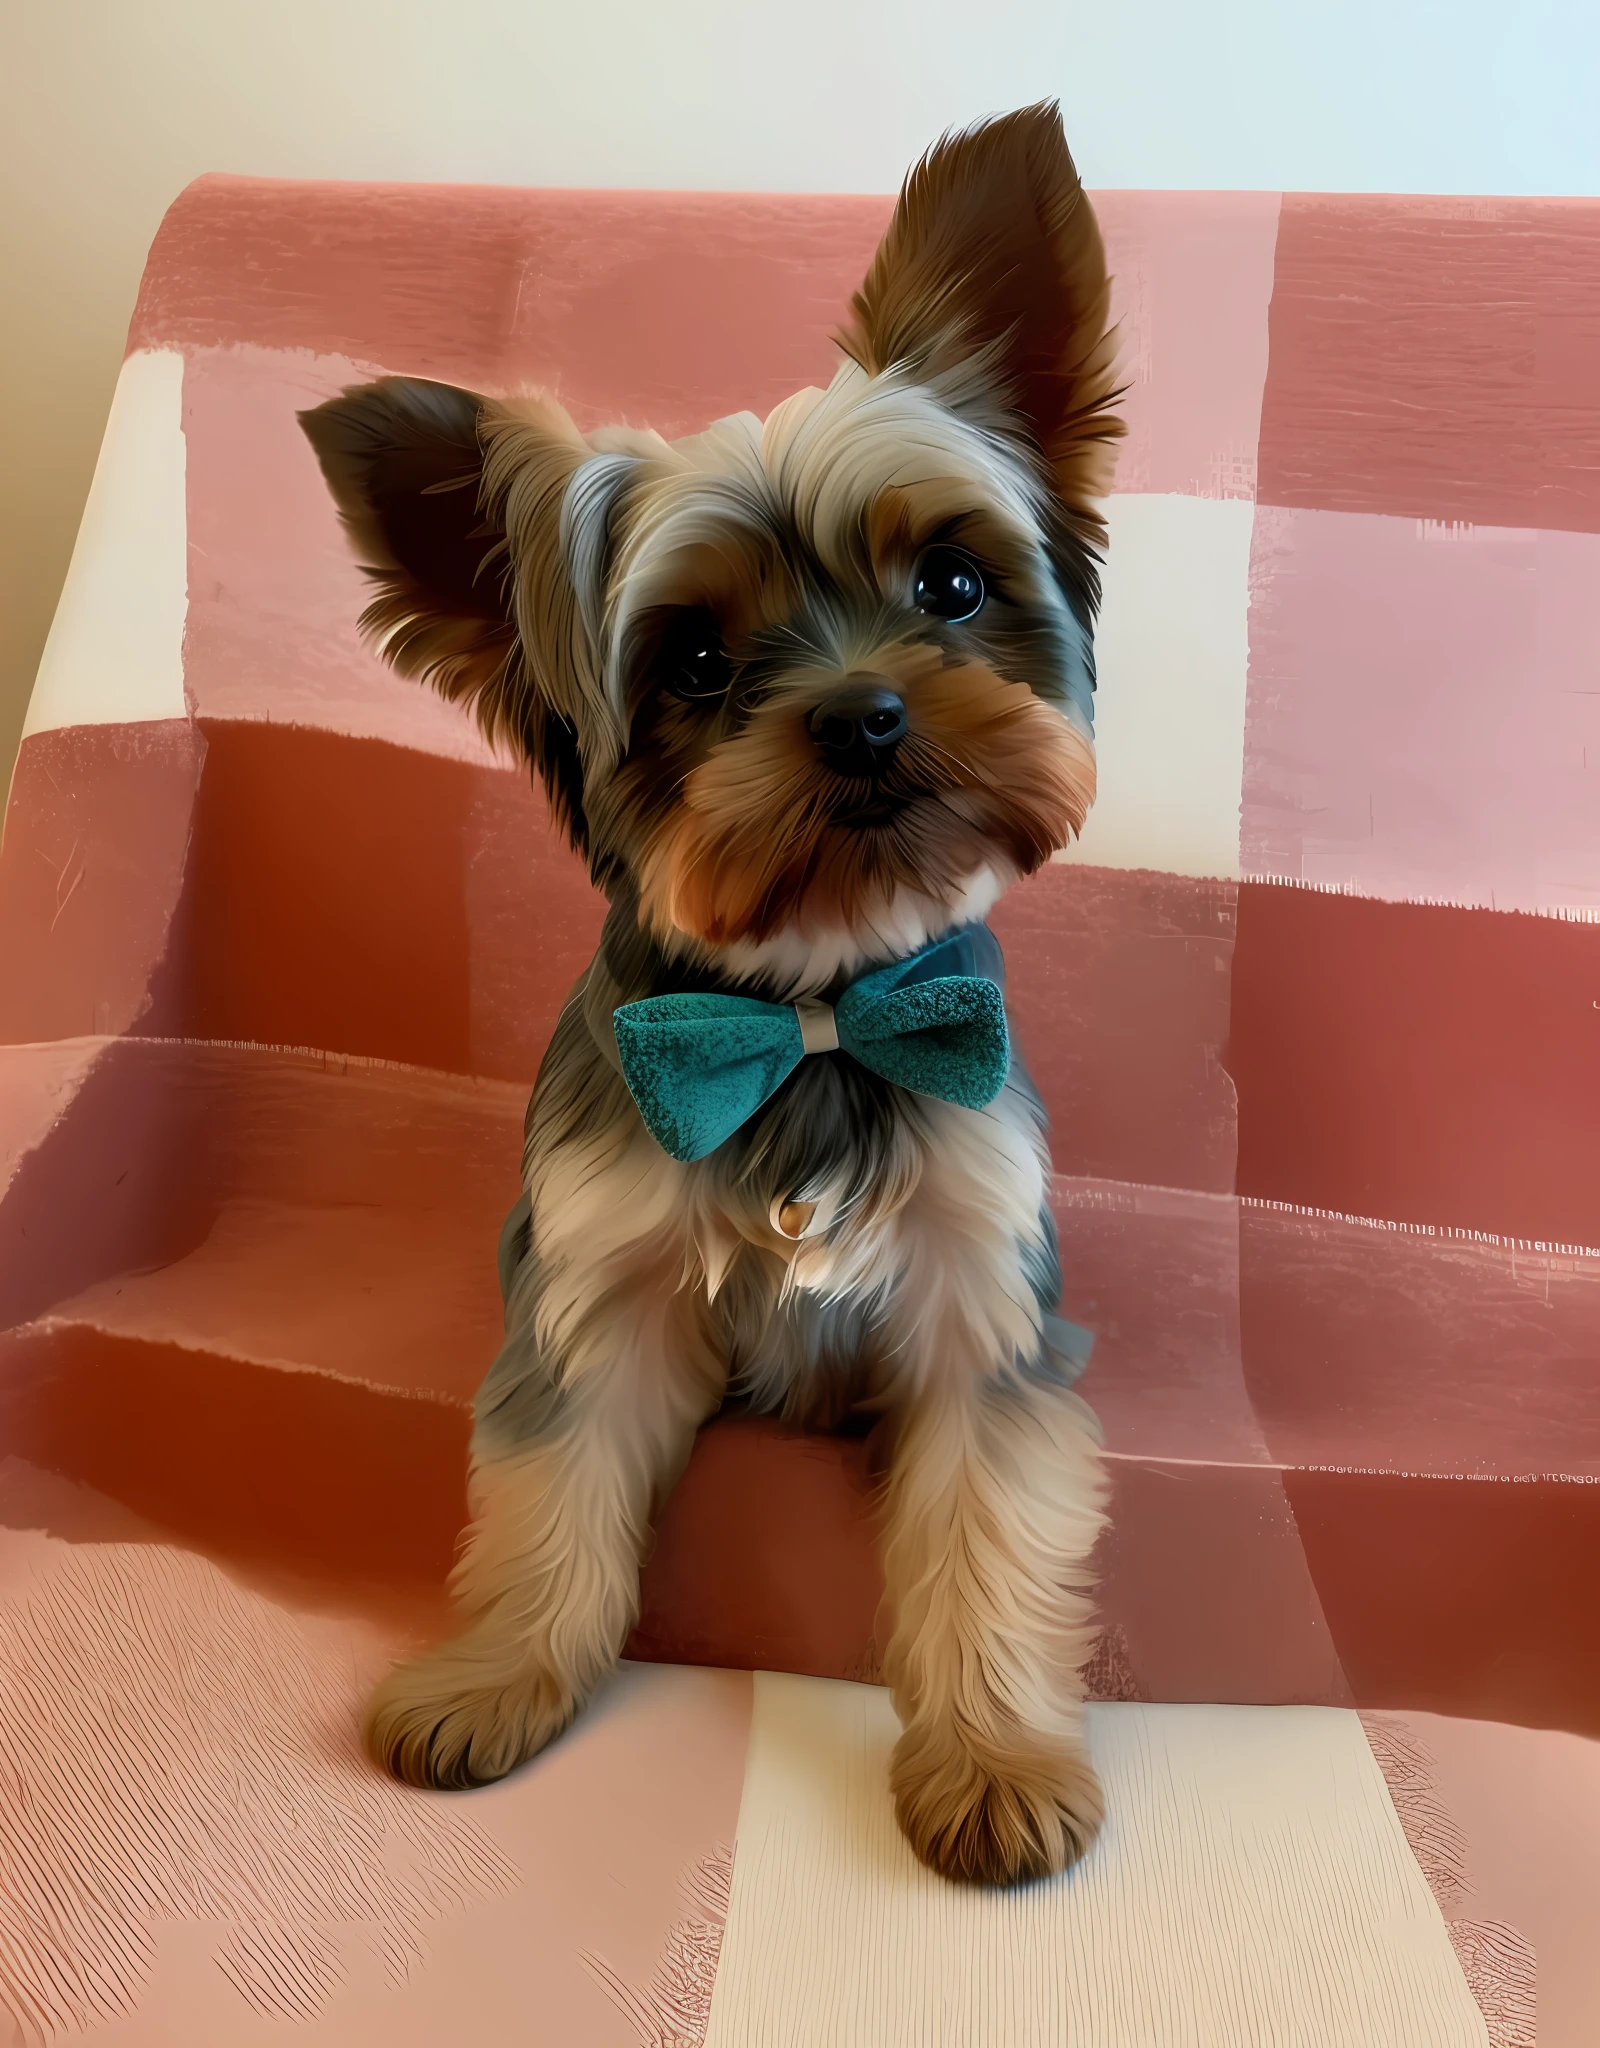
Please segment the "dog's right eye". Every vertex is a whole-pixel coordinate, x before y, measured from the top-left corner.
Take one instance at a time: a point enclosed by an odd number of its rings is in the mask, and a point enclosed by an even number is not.
[[[923,554],[917,566],[913,595],[914,606],[925,614],[952,624],[963,623],[974,617],[983,606],[987,594],[981,571],[975,561],[963,551],[949,546],[932,546]]]
[[[731,681],[732,666],[725,650],[718,622],[709,610],[696,609],[683,612],[670,628],[662,648],[662,674],[667,688],[676,696],[687,701],[708,701],[725,695]]]

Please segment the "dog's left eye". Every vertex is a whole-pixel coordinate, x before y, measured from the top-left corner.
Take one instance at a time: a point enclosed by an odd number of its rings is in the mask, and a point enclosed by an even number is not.
[[[928,548],[918,563],[912,601],[921,612],[949,623],[961,623],[973,617],[982,607],[986,594],[984,581],[977,564],[961,550],[945,546]]]
[[[682,613],[669,632],[663,648],[662,671],[667,686],[677,697],[689,701],[704,701],[724,695],[730,685],[732,670],[715,616],[710,611],[697,609]]]

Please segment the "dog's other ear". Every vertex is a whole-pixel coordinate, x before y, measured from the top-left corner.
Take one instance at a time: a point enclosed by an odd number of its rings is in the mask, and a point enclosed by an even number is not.
[[[454,386],[389,376],[299,414],[362,567],[378,589],[359,624],[400,674],[429,682],[448,698],[471,708],[487,736],[530,760],[544,780],[558,822],[581,849],[586,837],[576,732],[538,676],[539,650],[525,647],[518,633],[516,591],[503,514],[506,490],[486,482],[486,451],[505,408]],[[549,520],[557,562],[560,503],[567,482],[586,452],[574,434],[554,432],[532,447],[534,428],[523,424],[521,454],[548,475]]]
[[[900,366],[922,380],[939,379],[947,403],[1021,433],[1044,458],[1068,522],[1092,540],[1102,531],[1095,502],[1109,491],[1115,439],[1124,429],[1115,412],[1115,343],[1109,328],[1109,287],[1100,232],[1066,144],[1057,106],[1046,102],[944,137],[911,172],[840,341],[869,373]]]
[[[360,564],[380,589],[359,622],[400,674],[430,681],[449,698],[476,703],[503,670],[516,637],[507,591],[504,533],[480,506],[484,460],[478,429],[485,402],[475,394],[439,383],[391,376],[344,394],[298,416],[318,459]]]

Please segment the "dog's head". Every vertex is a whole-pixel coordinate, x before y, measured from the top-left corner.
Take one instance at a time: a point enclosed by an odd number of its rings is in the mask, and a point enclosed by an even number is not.
[[[535,764],[557,815],[608,894],[631,894],[641,923],[663,946],[798,985],[917,943],[989,904],[1079,831],[1094,793],[1091,632],[1115,419],[1107,282],[1100,238],[1052,107],[1045,105],[946,139],[912,173],[840,339],[846,357],[828,389],[799,391],[766,418],[737,414],[675,444],[629,428],[582,435],[549,398],[493,400],[432,383],[390,377],[302,416],[377,596],[362,619],[395,667],[474,707],[485,729]]]

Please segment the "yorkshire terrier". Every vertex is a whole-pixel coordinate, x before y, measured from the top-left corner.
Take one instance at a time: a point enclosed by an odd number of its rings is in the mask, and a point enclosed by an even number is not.
[[[582,434],[548,395],[493,400],[431,382],[385,377],[302,416],[375,597],[361,622],[396,669],[473,708],[486,733],[527,759],[609,906],[599,951],[562,1012],[527,1113],[524,1201],[501,1244],[508,1338],[477,1399],[469,1532],[451,1584],[464,1632],[380,1685],[366,1721],[373,1755],[411,1783],[455,1788],[500,1778],[552,1740],[616,1664],[636,1614],[653,1513],[683,1468],[697,1430],[730,1393],[798,1424],[874,1414],[885,1441],[886,1675],[903,1728],[891,1765],[897,1818],[918,1857],[948,1877],[1001,1885],[1062,1869],[1094,1839],[1103,1799],[1084,1744],[1081,1673],[1093,1643],[1087,1567],[1105,1500],[1093,1416],[1070,1387],[1077,1352],[1056,1312],[1060,1283],[1040,1100],[1005,1042],[998,949],[982,922],[1000,894],[1079,833],[1094,793],[1092,633],[1117,399],[1103,244],[1051,104],[946,136],[912,172],[839,339],[844,357],[830,384],[673,442],[634,427]]]

